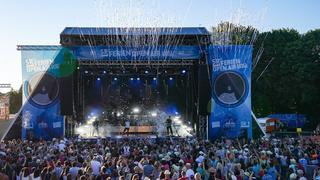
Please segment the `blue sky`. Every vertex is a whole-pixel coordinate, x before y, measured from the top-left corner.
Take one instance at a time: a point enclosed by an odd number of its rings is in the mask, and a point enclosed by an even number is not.
[[[246,25],[251,25],[262,31],[281,28],[293,28],[302,33],[312,29],[320,28],[320,1],[316,0],[310,0],[306,1],[298,0],[195,0],[7,0],[0,0],[0,22],[1,26],[0,31],[0,83],[11,83],[16,90],[21,84],[21,76],[20,53],[16,49],[16,45],[21,44],[31,44],[35,45],[48,44],[59,44],[59,33],[67,26],[134,26],[204,26],[209,28],[217,24],[222,21],[229,21]]]

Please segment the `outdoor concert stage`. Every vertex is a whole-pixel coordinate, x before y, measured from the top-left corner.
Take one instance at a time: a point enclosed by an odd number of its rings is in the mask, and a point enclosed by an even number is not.
[[[250,90],[252,46],[220,45],[213,45],[211,39],[212,35],[203,27],[187,27],[185,28],[65,28],[60,36],[61,46],[34,46],[26,45],[18,47],[22,54],[24,105],[16,119],[15,127],[20,125],[22,138],[32,137],[49,139],[55,137],[81,135],[89,138],[98,136],[105,137],[119,136],[123,129],[126,121],[130,122],[130,136],[166,136],[166,120],[170,115],[173,122],[174,135],[196,135],[201,138],[213,139],[222,136],[233,138],[243,135],[251,137],[251,94]]]

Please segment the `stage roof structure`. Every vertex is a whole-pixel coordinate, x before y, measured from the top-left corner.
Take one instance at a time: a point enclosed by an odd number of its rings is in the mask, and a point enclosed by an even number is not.
[[[131,44],[128,40],[134,38],[135,43],[138,42],[136,38],[141,38],[142,40],[141,44],[150,42],[159,44],[161,45],[169,43],[173,41],[178,45],[202,45],[210,43],[210,32],[206,28],[202,27],[175,27],[153,28],[149,27],[137,28],[114,28],[92,27],[66,27],[60,35],[60,41],[61,45],[66,46],[89,45],[124,45]]]
[[[86,27],[67,27],[62,31],[61,36],[74,35],[130,35],[134,36],[149,35],[194,35],[198,36],[205,35],[210,35],[206,28],[202,27],[176,27],[154,28],[108,28],[92,27],[94,28]]]

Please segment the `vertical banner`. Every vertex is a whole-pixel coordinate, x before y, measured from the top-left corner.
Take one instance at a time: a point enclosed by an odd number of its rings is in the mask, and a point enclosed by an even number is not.
[[[59,94],[60,90],[59,83],[59,78],[68,74],[73,70],[66,68],[62,68],[62,66],[71,62],[66,62],[66,58],[68,61],[68,54],[65,49],[58,46],[41,46],[31,49],[25,48],[27,49],[22,48],[21,56],[22,62],[23,95],[22,124],[22,139],[31,138],[39,139],[40,138],[48,140],[54,138],[58,138],[64,136],[64,118],[60,112],[60,105]]]
[[[251,75],[252,53],[252,46],[239,45],[221,46],[215,46],[213,45],[209,47],[208,59],[209,57],[209,63],[212,67],[212,100],[211,113],[209,123],[209,138],[214,139],[221,136],[228,138],[236,138],[243,135],[247,135],[250,139],[252,136],[251,101]]]

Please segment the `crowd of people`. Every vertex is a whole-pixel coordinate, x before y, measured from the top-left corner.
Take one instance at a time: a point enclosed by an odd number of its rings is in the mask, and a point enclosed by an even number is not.
[[[132,139],[101,139],[89,140],[76,138],[68,139],[54,139],[50,141],[38,140],[40,141],[14,140],[1,142],[0,149],[0,179],[35,180],[91,180],[95,179],[126,180],[196,180],[237,180],[260,179],[265,180],[288,179],[293,180],[320,179],[319,163],[320,159],[320,148],[318,142],[309,137],[291,138],[263,138],[250,141],[221,139],[211,142],[190,137],[188,138],[164,138],[146,139],[140,138]]]

